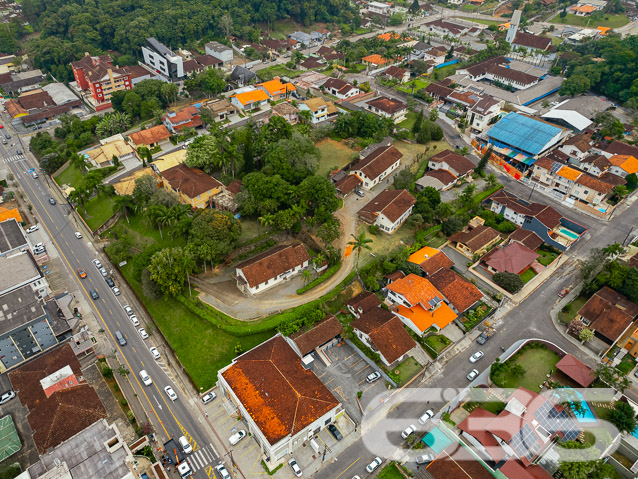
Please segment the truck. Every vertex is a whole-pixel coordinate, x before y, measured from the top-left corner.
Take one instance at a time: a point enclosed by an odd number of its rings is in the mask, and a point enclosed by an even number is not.
[[[494,328],[490,327],[487,327],[481,335],[477,338],[476,342],[481,345],[485,344],[485,343],[495,332]]]
[[[192,476],[192,471],[188,463],[186,462],[181,450],[177,443],[172,439],[163,444],[166,451],[166,455],[163,461],[169,464],[174,464],[178,473],[181,478],[184,478]]]

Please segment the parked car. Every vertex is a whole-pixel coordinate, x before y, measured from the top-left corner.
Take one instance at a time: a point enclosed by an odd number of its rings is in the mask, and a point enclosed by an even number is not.
[[[374,472],[383,462],[383,460],[379,457],[375,457],[372,462],[367,465],[365,470],[369,473],[370,473]]]
[[[136,327],[140,325],[139,321],[135,315],[133,315],[129,317],[129,318],[134,326]]]
[[[472,355],[469,359],[470,364],[471,363],[475,363],[481,359],[484,355],[484,352],[482,351],[478,351]]]
[[[147,332],[146,332],[144,328],[139,328],[138,331],[139,334],[142,339],[142,340],[146,340],[149,337]]]
[[[420,465],[428,464],[433,461],[435,460],[434,455],[430,454],[426,454],[418,456],[415,459],[416,463]]]
[[[9,390],[11,391],[6,392],[0,396],[0,405],[4,404],[12,399],[16,396],[16,394],[13,390]]]
[[[108,275],[108,274],[107,270],[103,267],[99,268],[99,270],[100,274],[104,277],[107,277]]]
[[[56,205],[56,200],[52,197],[49,198],[49,203],[52,205]]]
[[[102,268],[102,266],[101,262],[97,259],[93,259],[92,261],[96,268],[98,269]]]
[[[39,229],[38,225],[34,225],[26,229],[26,233],[28,234],[37,231]]]
[[[171,386],[169,385],[164,388],[164,391],[171,401],[173,401],[177,400],[177,395]]]
[[[235,446],[237,444],[245,437],[246,437],[246,431],[244,430],[240,430],[228,438],[231,445]]]
[[[107,276],[103,278],[105,279],[105,281],[109,287],[114,287],[115,285],[115,284],[112,278],[108,276]]]
[[[466,376],[467,380],[472,381],[479,375],[479,371],[476,369],[474,369]]]
[[[44,247],[39,247],[41,248],[33,248],[35,249],[33,251],[34,255],[40,255],[42,254],[46,251]]]
[[[422,425],[429,421],[434,415],[434,412],[431,410],[427,410],[418,420],[421,425],[422,423]]]
[[[91,289],[90,291],[90,295],[93,300],[95,300],[99,299],[99,295],[96,289]]]
[[[401,437],[404,439],[406,439],[417,430],[415,425],[410,425],[401,433]]]
[[[77,273],[79,277],[83,279],[87,277],[86,271],[82,268],[77,268]]]
[[[78,231],[77,230],[74,234],[77,239],[82,239],[83,237],[83,235]]]
[[[373,383],[379,379],[380,379],[381,375],[378,371],[375,371],[367,376],[366,378],[366,382],[371,383]]]
[[[360,196],[361,197],[365,197],[365,193],[362,190],[356,189],[354,191],[356,195]]]
[[[212,401],[216,398],[216,394],[213,392],[209,392],[201,398],[203,404],[206,404]]]
[[[123,308],[124,310],[128,316],[133,316],[134,314],[134,313],[131,307],[127,305],[123,306]]]
[[[155,347],[150,347],[149,350],[156,361],[160,359],[160,354],[157,348]]]
[[[562,298],[568,294],[570,290],[570,288],[563,288],[558,294],[559,297]]]
[[[111,288],[112,291],[115,296],[119,296],[121,293],[118,287],[115,286]]]
[[[342,440],[343,436],[342,435],[338,429],[334,424],[331,424],[327,426],[329,431],[336,440],[338,441]]]
[[[294,458],[293,458],[288,461],[288,463],[296,477],[302,477],[302,471],[298,464],[297,463]]]

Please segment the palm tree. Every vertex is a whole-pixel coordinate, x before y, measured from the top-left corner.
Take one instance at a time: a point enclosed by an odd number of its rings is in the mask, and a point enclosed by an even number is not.
[[[318,253],[312,260],[313,265],[317,268],[322,266],[321,265],[326,261],[326,258],[324,254],[322,253]]]
[[[492,188],[496,186],[498,182],[498,181],[496,177],[493,173],[490,173],[487,177],[486,179],[486,183],[488,187],[488,188]]]
[[[300,110],[297,115],[300,122],[300,123],[305,124],[309,124],[311,121],[312,116],[310,111],[308,110]]]
[[[164,205],[160,204],[158,205],[152,205],[147,208],[146,213],[150,220],[159,228],[160,235],[163,241],[162,226],[164,225],[167,218],[168,208]]]
[[[128,195],[124,195],[120,196],[118,195],[113,199],[114,207],[115,211],[120,211],[124,213],[128,224],[131,224],[128,218],[127,211],[133,208],[133,201],[132,197]]]
[[[358,279],[361,281],[359,274],[358,265],[360,254],[363,249],[371,250],[371,246],[369,245],[373,240],[366,238],[365,232],[360,232],[359,236],[351,235],[354,238],[347,244],[353,248],[357,255],[356,259],[355,268]]]
[[[177,266],[180,269],[185,273],[189,288],[189,293],[192,297],[192,292],[191,288],[189,275],[194,271],[196,264],[195,260],[188,250],[185,250],[183,255],[176,259],[178,263]]]

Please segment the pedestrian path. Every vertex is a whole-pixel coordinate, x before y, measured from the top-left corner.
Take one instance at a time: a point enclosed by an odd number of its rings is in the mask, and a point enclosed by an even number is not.
[[[216,451],[211,442],[211,444],[205,446],[196,450],[186,458],[186,460],[194,473],[200,469],[207,468],[208,465],[215,466],[217,463],[217,458],[219,457]]]
[[[19,161],[25,159],[24,155],[20,154],[21,155],[16,155],[3,159],[3,163],[7,164],[12,162]]]

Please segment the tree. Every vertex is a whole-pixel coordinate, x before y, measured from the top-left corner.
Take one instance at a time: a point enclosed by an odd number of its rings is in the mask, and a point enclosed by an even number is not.
[[[476,190],[476,185],[472,183],[472,184],[467,185],[459,196],[459,199],[464,206],[471,206],[473,202],[474,198],[474,194]]]
[[[453,215],[453,210],[452,206],[448,203],[440,203],[435,207],[433,212],[434,218],[441,223]]]
[[[614,477],[615,471],[612,465],[606,463],[602,460],[596,460],[590,461],[583,460],[579,461],[560,462],[559,471],[562,473],[562,477],[566,479],[605,479],[610,477]]]
[[[408,168],[405,168],[396,175],[394,179],[394,188],[398,190],[403,190],[401,189],[410,190],[414,180],[414,176]]]
[[[188,243],[194,247],[195,255],[205,265],[208,261],[212,265],[221,263],[234,249],[241,234],[241,223],[230,213],[212,209],[199,210],[193,221],[189,229],[190,234]]]
[[[498,181],[496,177],[493,173],[491,173],[487,176],[486,181],[486,185],[488,189],[494,188],[498,183]]]
[[[220,27],[226,38],[229,38],[231,33],[233,29],[233,20],[232,16],[228,13],[225,13],[220,17],[219,22]]]
[[[635,411],[631,405],[622,401],[618,401],[614,404],[614,408],[609,412],[608,417],[609,422],[616,426],[621,433],[629,433],[634,431],[638,425],[638,419]]]
[[[583,343],[592,340],[594,337],[594,333],[591,329],[584,328],[580,331],[579,336],[579,338]]]
[[[567,13],[566,8],[562,8],[564,9],[560,12],[559,17],[562,19],[566,18]]]
[[[412,127],[411,131],[413,135],[417,135],[419,133],[424,117],[423,111],[421,108],[418,112]]]
[[[175,296],[181,292],[188,277],[195,267],[195,263],[191,255],[186,249],[179,247],[163,249],[153,255],[148,268],[150,275],[150,279],[156,283],[162,292],[164,296]]]
[[[372,243],[371,239],[366,238],[365,232],[361,232],[357,237],[352,233],[353,240],[347,243],[355,252],[357,256],[355,266],[356,273],[360,280],[358,265],[361,252],[364,249],[370,250],[371,248],[370,243]]]
[[[588,91],[591,87],[591,83],[589,79],[584,75],[573,75],[566,79],[561,86],[559,93],[562,95],[566,95],[575,96]]]
[[[340,223],[338,219],[333,216],[327,221],[322,223],[319,227],[317,232],[317,236],[321,239],[325,247],[327,247],[335,240],[339,237],[341,233],[340,228]]]
[[[150,299],[160,299],[162,296],[162,292],[160,288],[155,281],[152,280],[148,268],[144,268],[142,272],[141,279],[142,291],[145,296]]]
[[[160,89],[162,97],[163,97],[168,105],[177,100],[178,88],[177,84],[173,83],[163,83]]]
[[[313,175],[306,178],[298,185],[295,191],[295,195],[299,202],[306,206],[308,214],[314,217],[317,222],[322,223],[332,220],[332,213],[339,208],[340,203],[336,195],[336,191],[333,183],[327,178]]]
[[[215,167],[225,166],[219,147],[217,138],[213,135],[201,135],[194,139],[193,143],[188,146],[185,162],[186,166],[199,168],[210,174]]]
[[[493,281],[498,285],[510,293],[514,294],[521,290],[524,285],[523,281],[518,275],[508,272],[500,272],[493,275]]]
[[[442,232],[448,237],[461,230],[463,226],[463,223],[460,218],[454,216],[442,222]]]
[[[436,108],[432,108],[429,113],[428,115],[428,119],[432,122],[435,122],[438,118],[439,114],[437,109]]]
[[[268,123],[262,127],[262,137],[266,144],[274,144],[283,139],[290,140],[292,137],[292,127],[282,116],[275,115],[270,118]]]
[[[113,200],[113,210],[123,212],[128,224],[130,224],[127,212],[133,209],[133,197],[128,195],[117,195]]]
[[[419,0],[413,0],[409,8],[409,12],[412,14],[414,14],[418,13],[421,9],[420,5]]]
[[[487,165],[489,160],[490,159],[493,152],[493,148],[494,147],[490,146],[483,155],[480,160],[475,170],[477,173],[482,174],[482,173]]]
[[[136,178],[134,183],[135,185],[133,192],[133,199],[136,208],[139,205],[145,206],[148,202],[153,194],[157,191],[157,182],[154,176],[149,174],[150,175],[144,175]]]
[[[298,184],[308,176],[313,175],[317,168],[321,155],[320,151],[315,146],[311,139],[298,133],[294,133],[290,139],[283,139],[271,146],[265,158],[265,166],[263,172],[269,175],[278,175],[286,181],[292,184]]]
[[[634,173],[630,173],[632,174],[628,174],[625,178],[626,182],[626,187],[631,190],[637,189],[638,185],[638,176]]]

